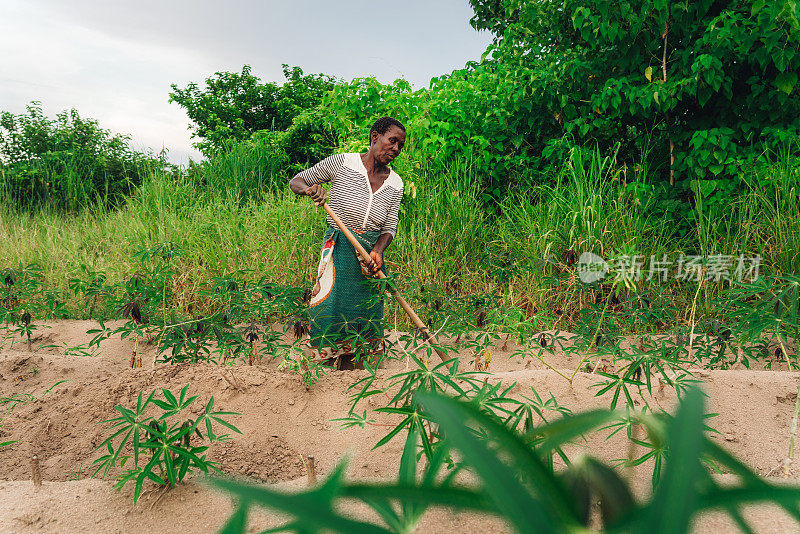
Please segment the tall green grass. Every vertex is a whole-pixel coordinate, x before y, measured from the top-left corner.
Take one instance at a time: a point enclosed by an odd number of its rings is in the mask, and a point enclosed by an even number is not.
[[[405,198],[397,237],[387,254],[400,272],[421,282],[439,286],[444,290],[451,289],[465,291],[486,289],[487,282],[481,268],[481,263],[485,242],[489,239],[490,229],[480,198],[471,162],[457,162],[444,167],[434,167],[418,162],[409,167],[405,176]]]
[[[613,156],[602,156],[595,150],[585,151],[574,149],[552,183],[539,185],[526,190],[518,190],[504,200],[501,206],[502,216],[501,228],[504,241],[516,250],[518,255],[534,265],[544,265],[547,260],[562,261],[566,252],[571,251],[577,255],[586,250],[606,257],[625,252],[647,256],[673,250],[676,244],[667,220],[658,217],[652,210],[658,199],[647,182],[646,172],[638,171],[624,181],[622,171],[613,167]]]
[[[582,252],[591,251],[611,262],[612,272],[607,281],[613,282],[615,261],[636,257],[642,264],[639,278],[635,284],[638,292],[655,287],[656,282],[648,280],[650,260],[660,261],[666,256],[671,263],[669,284],[664,285],[678,309],[690,309],[697,284],[675,281],[678,257],[683,256],[722,257],[744,258],[761,257],[760,273],[797,273],[800,262],[800,201],[798,197],[800,165],[786,156],[763,166],[747,168],[739,178],[745,187],[713,209],[698,195],[694,204],[683,203],[683,213],[675,210],[682,204],[666,199],[663,187],[651,182],[645,169],[626,174],[613,166],[613,157],[600,155],[597,151],[574,149],[560,171],[551,182],[515,192],[504,200],[501,207],[502,217],[498,224],[500,238],[528,268],[526,276],[516,279],[509,289],[532,309],[553,310],[573,320],[568,311],[582,310],[598,297],[572,277],[554,293],[548,280],[553,274],[574,272],[569,266]],[[713,313],[713,297],[731,285],[724,279],[702,285],[701,311]]]
[[[800,162],[786,157],[754,170],[751,174],[745,176],[748,192],[738,203],[733,205],[732,217],[739,225],[737,241],[743,243],[743,248],[760,254],[765,260],[766,267],[776,273],[790,274],[800,272]]]
[[[249,201],[241,202],[203,192],[188,180],[179,180],[160,174],[153,174],[142,184],[124,206],[110,211],[100,207],[71,215],[52,210],[42,210],[33,214],[4,205],[0,209],[0,257],[3,265],[36,263],[43,267],[47,286],[66,289],[69,278],[79,274],[82,266],[107,273],[111,282],[123,281],[140,267],[133,253],[163,242],[173,242],[183,251],[176,261],[182,276],[173,283],[189,296],[202,283],[215,276],[246,272],[253,277],[267,276],[276,282],[296,285],[309,280],[314,253],[312,244],[322,237],[324,216],[305,203],[298,202],[288,191],[264,195],[262,202]]]
[[[89,165],[81,155],[70,153],[66,155],[48,156],[3,169],[0,175],[0,198],[4,198],[7,203],[13,203],[29,210],[41,208],[49,208],[72,211],[77,211],[97,203],[113,204],[126,194],[131,192],[139,179],[140,173],[152,164],[143,161],[137,162],[113,162],[119,169],[112,171],[111,166],[100,166],[92,161]],[[92,167],[91,172],[87,173],[88,166]]]
[[[670,253],[701,255],[761,255],[767,268],[781,272],[796,272],[798,268],[800,237],[800,205],[798,201],[800,181],[800,163],[784,160],[743,171],[740,180],[745,186],[741,192],[725,200],[725,204],[712,211],[698,195],[694,205],[684,204],[685,214],[673,213],[668,218],[663,215],[663,191],[648,180],[647,172],[640,170],[624,178],[621,170],[613,168],[611,156],[604,157],[596,151],[582,151],[575,149],[553,183],[516,191],[502,203],[502,229],[504,241],[514,247],[519,256],[537,265],[545,258],[561,259],[565,251],[591,251],[608,258],[618,254],[638,255],[645,258]],[[680,216],[684,232],[675,222]]]
[[[45,116],[40,102],[32,102],[22,114],[1,113],[0,130],[0,198],[21,208],[32,210],[44,208],[75,212],[95,204],[116,205],[129,195],[147,171],[157,169],[161,172],[172,172],[176,170],[165,161],[165,153],[156,155],[149,151],[140,152],[130,147],[130,137],[114,134],[100,127],[95,120],[81,117],[75,109],[58,113],[54,120]]]
[[[243,142],[230,143],[226,150],[219,153],[205,162],[202,167],[202,174],[207,190],[215,196],[223,196],[239,202],[253,198],[258,199],[263,192],[275,192],[285,187],[286,169],[289,159],[280,141],[283,132],[262,131],[257,133],[250,139]]]
[[[482,183],[469,161],[427,165],[422,155],[409,150],[396,165],[407,186],[398,234],[385,255],[391,269],[402,280],[415,280],[453,294],[495,292],[502,301],[534,311],[556,306],[547,276],[570,273],[568,252],[594,251],[608,259],[620,254],[659,257],[664,254],[760,254],[764,269],[782,273],[797,272],[800,247],[800,200],[798,196],[798,166],[787,158],[747,170],[740,178],[747,186],[712,217],[700,202],[677,227],[675,212],[665,216],[662,193],[643,169],[626,175],[609,158],[591,150],[575,150],[550,183],[511,191],[494,214],[489,214],[476,184]],[[45,208],[31,213],[7,202],[0,203],[0,267],[34,262],[43,268],[46,286],[66,289],[70,278],[79,274],[84,266],[107,273],[110,282],[123,281],[140,267],[132,254],[165,241],[174,242],[184,253],[174,260],[180,274],[173,282],[180,306],[195,300],[199,287],[213,277],[236,273],[281,284],[308,285],[315,274],[325,215],[307,200],[290,194],[278,164],[281,156],[251,148],[210,161],[202,173],[167,174],[154,169],[145,174],[131,196],[119,208],[110,209],[98,204],[71,214]],[[510,282],[492,278],[492,263],[499,251],[510,251],[515,270]],[[557,307],[580,306],[592,295],[575,282],[557,298]],[[669,290],[690,300],[693,287],[673,283]],[[263,164],[262,175],[254,172]]]

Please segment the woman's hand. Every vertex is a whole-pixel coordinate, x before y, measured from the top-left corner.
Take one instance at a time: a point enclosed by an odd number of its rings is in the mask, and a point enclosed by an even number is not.
[[[377,241],[370,251],[370,262],[365,265],[366,271],[376,277],[377,274],[384,265],[383,254],[384,252],[391,242],[393,238],[392,234],[388,233],[385,233],[380,235]]]
[[[379,270],[383,267],[383,260],[382,253],[372,250],[369,255],[370,257],[370,261],[367,265],[367,268],[372,275],[376,275]]]
[[[310,197],[317,207],[321,207],[326,201],[327,193],[323,186],[318,184],[314,184],[308,188],[304,193]]]

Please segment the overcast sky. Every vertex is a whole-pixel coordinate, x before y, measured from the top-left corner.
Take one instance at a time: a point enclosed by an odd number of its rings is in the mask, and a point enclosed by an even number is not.
[[[200,82],[217,71],[238,71],[247,63],[263,81],[283,81],[281,63],[301,66],[306,73],[324,73],[347,79],[372,75],[386,83],[403,76],[417,88],[426,86],[431,77],[463,67],[467,61],[478,59],[490,41],[489,33],[473,31],[468,22],[472,12],[467,0],[408,0],[401,2],[346,0],[337,2],[317,0],[258,1],[254,0],[140,0],[136,2],[111,0],[0,0],[0,110],[20,113],[31,100],[41,101],[48,116],[70,108],[99,121],[100,125],[115,132],[133,135],[133,147],[168,148],[173,161],[184,164],[189,156],[199,158],[192,146],[184,109],[167,101],[171,82],[184,87],[190,81]]]

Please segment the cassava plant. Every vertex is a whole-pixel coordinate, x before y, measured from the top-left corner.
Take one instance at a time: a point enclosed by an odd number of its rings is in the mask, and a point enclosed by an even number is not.
[[[431,392],[420,392],[418,400],[434,424],[442,429],[442,444],[421,479],[411,473],[410,450],[415,449],[421,436],[410,430],[401,462],[401,476],[397,482],[383,483],[348,482],[344,476],[346,463],[340,464],[324,482],[306,492],[292,493],[226,480],[214,480],[213,484],[238,498],[238,506],[221,531],[226,534],[246,532],[248,511],[261,506],[287,515],[291,519],[279,529],[292,532],[408,532],[421,512],[432,507],[464,510],[499,517],[514,531],[550,533],[621,532],[649,534],[654,531],[678,534],[689,532],[695,518],[713,509],[724,511],[745,533],[753,531],[740,511],[742,506],[758,502],[773,503],[799,521],[800,487],[769,484],[703,434],[703,399],[699,390],[689,390],[674,417],[663,415],[646,417],[668,449],[665,472],[652,495],[644,499],[635,499],[633,489],[613,468],[590,456],[582,456],[556,472],[546,461],[556,448],[618,416],[612,412],[602,410],[564,417],[552,423],[544,423],[524,432],[515,432],[473,405]],[[460,461],[456,468],[469,470],[477,479],[477,485],[465,486],[457,484],[452,476],[428,476],[433,471],[442,469],[445,450],[457,450]],[[378,512],[379,521],[352,519],[346,512],[348,503],[363,502]],[[738,476],[736,483],[724,486],[701,464],[701,457]],[[592,512],[599,502],[599,518]]]
[[[112,285],[107,284],[107,280],[108,276],[105,272],[96,270],[91,266],[81,264],[79,275],[70,279],[68,283],[71,290],[81,301],[86,314],[87,318],[94,318],[97,307],[101,299],[109,297],[114,289]]]
[[[0,316],[7,334],[18,337],[26,341],[28,351],[32,350],[32,335],[40,327],[34,323],[34,317],[44,306],[42,279],[42,270],[37,264],[30,264],[24,267],[21,263],[17,268],[5,268],[0,271]]]
[[[229,434],[219,434],[214,430],[217,425],[240,434],[240,430],[222,417],[240,414],[234,412],[214,411],[214,400],[213,395],[196,418],[189,417],[190,407],[200,397],[188,396],[188,383],[177,396],[167,389],[160,389],[164,399],[157,399],[155,390],[145,398],[140,390],[136,405],[133,410],[117,404],[114,408],[120,415],[102,422],[111,425],[108,429],[111,433],[97,449],[105,449],[106,453],[93,462],[96,467],[93,477],[102,472],[103,479],[113,468],[127,469],[122,472],[115,486],[119,491],[129,482],[134,482],[134,504],[140,498],[145,480],[149,480],[166,489],[174,487],[196,469],[207,474],[210,470],[219,471],[216,463],[207,459],[205,453],[213,442],[229,440]],[[158,415],[152,413],[161,410]]]

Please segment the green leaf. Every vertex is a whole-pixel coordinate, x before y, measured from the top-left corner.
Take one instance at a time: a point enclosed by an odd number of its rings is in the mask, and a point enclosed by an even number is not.
[[[372,450],[376,449],[388,442],[398,433],[413,420],[411,417],[408,417],[400,423],[385,436],[374,446]]]
[[[219,531],[219,534],[239,534],[246,532],[247,522],[247,517],[249,509],[249,505],[248,501],[242,501],[228,520]]]
[[[795,72],[791,72],[787,71],[777,75],[775,80],[775,84],[779,90],[784,92],[787,94],[791,94],[797,82],[797,75]]]
[[[666,470],[650,505],[646,523],[651,527],[658,524],[659,534],[684,534],[689,531],[691,520],[699,506],[698,484],[704,473],[700,461],[700,456],[703,446],[703,396],[698,388],[692,388],[687,393],[668,429],[669,441],[671,452]]]
[[[386,529],[379,526],[343,517],[333,510],[332,499],[340,492],[343,463],[336,470],[320,489],[300,494],[286,494],[263,487],[248,485],[230,480],[212,479],[211,484],[255,505],[271,508],[296,517],[295,524],[303,526],[305,531],[322,531],[359,534],[390,533]]]
[[[172,392],[167,389],[163,388],[162,387],[162,392],[164,396],[170,404],[170,405],[173,409],[179,407],[179,404],[177,399]]]
[[[167,402],[158,399],[154,399],[150,402],[163,410],[167,410],[171,411],[173,409],[173,405],[172,405]]]
[[[210,416],[211,419],[218,423],[235,432],[239,434],[243,434],[242,433],[237,427],[230,423],[218,417],[214,416]]]
[[[522,532],[527,531],[531,525],[537,525],[539,532],[556,532],[556,525],[563,523],[567,525],[577,525],[578,521],[573,510],[568,505],[567,492],[554,477],[547,467],[522,440],[506,428],[470,406],[451,399],[419,391],[418,399],[447,436],[449,444],[460,451],[465,462],[474,469],[477,475],[487,482],[491,481],[491,489],[487,495],[502,514]],[[492,440],[497,442],[499,449],[508,454],[515,470],[506,465],[488,448],[485,440],[480,440],[466,424],[473,420]],[[517,480],[517,474],[520,470],[526,474],[537,491],[537,499]]]
[[[163,479],[159,476],[150,470],[144,470],[143,473],[146,477],[154,482],[159,485],[163,486],[167,486],[167,481]]]
[[[188,382],[182,389],[180,393],[179,402],[180,406],[184,404],[184,400],[188,390],[189,386]],[[192,398],[196,398],[198,397],[194,397]]]
[[[135,482],[134,495],[134,504],[136,504],[141,494],[143,483],[145,479],[145,475],[141,472],[137,477]]]
[[[399,484],[414,485],[416,478],[417,467],[416,452],[417,442],[419,438],[419,433],[416,429],[412,431],[409,431],[400,461],[398,480]]]
[[[767,485],[756,487],[721,488],[708,495],[704,496],[699,502],[699,508],[704,509],[718,508],[725,506],[750,504],[759,502],[779,504],[796,508],[800,500],[800,488],[779,486],[766,484]]]
[[[762,488],[771,487],[767,482],[754,473],[744,464],[716,443],[706,438],[704,452],[714,461],[724,467],[733,474],[737,475],[749,487],[758,487]],[[795,505],[788,505],[778,502],[784,511],[800,523],[800,512]]]
[[[471,489],[435,486],[420,486],[373,484],[361,484],[357,483],[345,485],[342,489],[341,496],[362,499],[375,498],[396,500],[405,503],[411,503],[429,506],[440,506],[466,510],[479,511],[498,515],[500,512],[490,498],[483,493]]]
[[[567,443],[573,439],[579,437],[609,421],[617,418],[620,414],[607,410],[596,410],[582,413],[577,415],[566,416],[556,421],[537,427],[522,437],[527,443],[532,443],[539,438],[543,438],[538,444],[539,451],[549,452],[558,447]]]
[[[197,455],[192,452],[181,447],[170,447],[169,449],[173,452],[179,456],[184,458],[193,460],[194,464],[201,467],[204,463]]]

